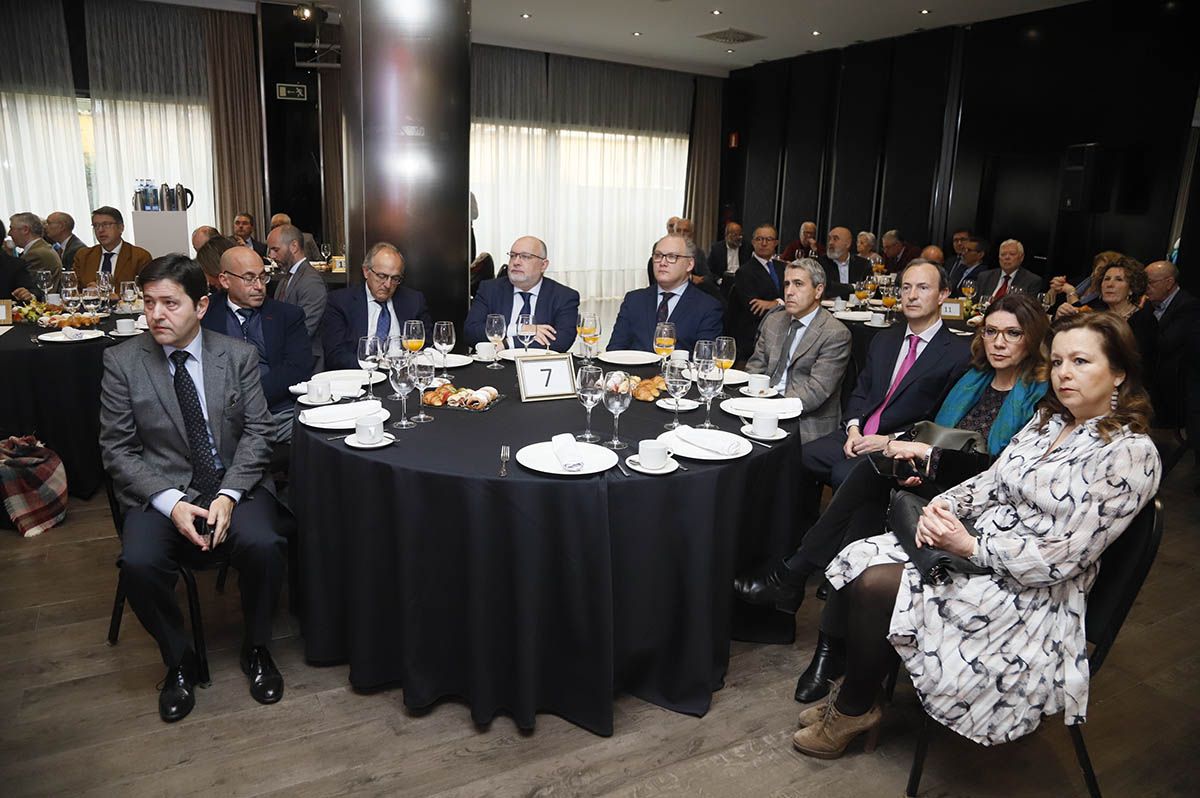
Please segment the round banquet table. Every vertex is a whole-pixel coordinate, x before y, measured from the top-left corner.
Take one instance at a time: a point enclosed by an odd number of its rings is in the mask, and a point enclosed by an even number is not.
[[[392,416],[386,426],[399,442],[367,452],[328,438],[338,433],[296,425],[292,447],[291,506],[298,519],[306,656],[313,665],[349,662],[351,685],[361,690],[399,685],[412,708],[427,707],[443,697],[461,697],[470,705],[474,721],[485,725],[502,711],[512,716],[519,727],[531,730],[537,712],[552,712],[598,734],[612,734],[614,693],[628,693],[678,712],[701,716],[709,709],[712,692],[722,686],[734,631],[732,580],[737,568],[793,550],[800,447],[793,420],[780,425],[792,434],[771,448],[754,446],[748,455],[732,461],[683,460],[689,471],[654,477],[615,468],[595,476],[558,477],[527,470],[515,462],[523,445],[549,440],[554,433],[583,431],[584,409],[575,399],[521,403],[513,365],[491,372],[478,363],[452,371],[456,386],[492,385],[507,396],[483,414],[445,408],[428,408],[435,421],[410,430],[391,430],[400,403],[384,401]],[[658,436],[671,415],[653,405],[635,400],[621,418],[622,439],[636,452],[637,440]],[[612,417],[599,405],[593,412],[593,427],[600,435],[612,430]],[[742,422],[713,406],[713,421],[732,433]],[[507,478],[498,477],[500,445],[510,444],[512,457]],[[684,423],[701,423],[704,409],[681,414]],[[794,620],[766,609],[793,634]],[[633,368],[632,373],[652,375],[655,367]]]
[[[39,343],[35,336],[52,331],[35,324],[15,324],[0,336],[0,373],[5,375],[5,389],[0,392],[0,437],[34,434],[61,458],[65,468],[70,496],[89,498],[102,483],[103,475],[99,443],[99,394],[103,370],[102,355],[105,348],[123,339],[105,336],[90,340],[65,343]],[[101,319],[96,328],[108,332],[115,330],[116,316]]]

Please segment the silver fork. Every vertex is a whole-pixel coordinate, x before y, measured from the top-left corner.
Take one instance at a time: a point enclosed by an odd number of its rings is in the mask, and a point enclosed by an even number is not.
[[[507,477],[507,463],[510,458],[510,447],[506,444],[502,444],[500,450],[500,466],[499,477]]]

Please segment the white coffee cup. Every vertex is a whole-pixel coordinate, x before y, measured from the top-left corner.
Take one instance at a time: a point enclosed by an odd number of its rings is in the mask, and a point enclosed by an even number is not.
[[[330,401],[332,397],[332,387],[329,381],[325,380],[310,379],[307,384],[306,398],[310,401],[316,403],[322,403]]]
[[[45,297],[46,303],[52,305],[63,305],[61,293],[47,293]]]
[[[884,323],[884,314],[876,312],[871,314],[871,324],[877,326],[882,326]]]
[[[135,332],[135,320],[131,318],[121,318],[116,321],[116,332],[123,334],[131,334]]]
[[[766,394],[769,389],[769,376],[765,374],[750,374],[748,382],[748,390],[751,394],[760,396]]]
[[[658,440],[648,439],[639,442],[638,456],[641,467],[651,470],[659,470],[665,467],[667,463],[668,451],[667,446]]]
[[[686,362],[689,360],[689,352],[686,350],[674,350],[670,356],[671,360]]]
[[[355,436],[358,442],[364,444],[374,444],[380,442],[383,438],[383,421],[378,415],[370,415],[357,420],[355,426]]]
[[[489,342],[481,342],[477,343],[475,348],[478,356],[490,360],[494,358],[496,354],[496,347],[492,342],[488,341]]]
[[[762,438],[770,438],[776,435],[778,428],[778,416],[772,413],[758,412],[752,416],[752,431],[755,436]]]
[[[847,306],[847,302],[845,298],[841,297],[837,297],[834,301],[834,308],[835,312],[840,312],[845,310]]]

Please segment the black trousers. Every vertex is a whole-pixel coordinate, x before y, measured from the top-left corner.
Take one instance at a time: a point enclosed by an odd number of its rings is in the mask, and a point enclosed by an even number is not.
[[[863,458],[847,458],[843,452],[848,435],[842,430],[837,430],[803,446],[801,462],[806,471],[820,482],[827,484],[836,489],[843,483],[850,472]]]
[[[286,539],[276,533],[278,509],[275,498],[260,485],[243,497],[233,510],[230,528],[226,538],[215,550],[203,552],[177,530],[171,520],[150,507],[128,511],[125,518],[119,564],[128,602],[145,628],[158,642],[164,663],[169,667],[178,666],[191,645],[175,595],[180,563],[195,566],[209,565],[227,558],[239,574],[239,587],[245,626],[244,641],[248,646],[265,646],[270,642],[272,621],[283,579],[286,560]]]

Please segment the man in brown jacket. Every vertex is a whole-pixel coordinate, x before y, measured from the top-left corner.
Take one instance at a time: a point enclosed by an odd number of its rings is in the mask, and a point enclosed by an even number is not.
[[[77,253],[74,259],[74,265],[81,287],[96,283],[100,272],[112,273],[112,284],[118,288],[121,282],[134,281],[142,269],[151,259],[150,253],[146,250],[123,240],[123,217],[118,209],[104,205],[92,212],[92,228],[98,244]]]

